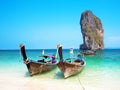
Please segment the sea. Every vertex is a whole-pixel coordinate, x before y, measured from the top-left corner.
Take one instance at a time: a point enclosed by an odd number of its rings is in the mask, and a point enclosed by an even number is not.
[[[86,65],[81,72],[77,74],[66,79],[65,80],[62,73],[56,65],[56,68],[50,71],[38,74],[31,77],[29,74],[29,73],[26,66],[23,62],[23,58],[21,55],[21,54],[20,50],[0,50],[0,75],[2,76],[18,78],[39,79],[49,79],[57,81],[57,80],[69,82],[79,82],[84,88],[88,85],[92,87],[105,88],[110,87],[115,89],[118,90],[120,89],[120,53],[120,49],[105,49],[101,51],[97,51],[96,54],[92,55],[84,55],[84,60],[86,61]],[[26,52],[28,59],[35,60],[39,60],[41,55],[42,50],[41,49],[39,50],[26,50]],[[56,55],[56,49],[46,49],[44,50],[46,55]],[[64,59],[70,57],[69,50],[70,49],[63,49],[63,55]],[[74,56],[76,56],[79,52],[79,50],[78,49],[74,49]]]

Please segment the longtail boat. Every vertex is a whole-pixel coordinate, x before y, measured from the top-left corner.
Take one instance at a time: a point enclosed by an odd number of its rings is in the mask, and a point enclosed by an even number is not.
[[[75,59],[70,62],[67,62],[67,61],[63,59],[62,50],[62,45],[60,44],[57,45],[59,57],[60,59],[60,61],[61,62],[57,63],[57,65],[63,74],[64,76],[64,78],[66,78],[70,76],[74,75],[80,72],[86,64],[86,62],[82,59],[80,54],[78,54],[78,58],[72,58]],[[70,51],[70,53],[73,53],[73,51]],[[79,57],[80,55],[80,59]],[[69,59],[70,59],[70,58],[69,57]]]
[[[44,55],[42,56],[43,58],[42,60],[32,60],[28,59],[26,54],[25,47],[22,43],[20,46],[21,53],[23,57],[24,62],[26,65],[29,72],[31,76],[42,72],[48,71],[54,68],[55,67],[57,62],[56,61],[55,55],[51,56]],[[50,58],[52,58],[48,61],[45,61],[44,58]]]

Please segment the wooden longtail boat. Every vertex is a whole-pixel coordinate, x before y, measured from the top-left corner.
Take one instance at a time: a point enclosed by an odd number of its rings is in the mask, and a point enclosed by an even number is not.
[[[25,47],[22,43],[20,46],[21,53],[23,57],[24,62],[26,65],[29,72],[31,76],[35,74],[42,73],[40,72],[48,71],[54,68],[55,67],[57,62],[56,63],[56,59],[55,56],[49,56],[43,55],[44,58],[51,58],[53,59],[49,61],[44,61],[44,59],[43,60],[39,60],[35,61],[36,60],[31,60],[27,59],[25,48]]]
[[[59,57],[60,57],[60,61],[57,65],[62,72],[63,72],[64,76],[64,78],[66,78],[70,76],[74,75],[80,72],[86,64],[84,60],[80,59],[82,60],[78,59],[74,59],[72,62],[68,62],[64,60],[63,61],[62,49],[62,45],[58,44],[60,45],[57,45]]]

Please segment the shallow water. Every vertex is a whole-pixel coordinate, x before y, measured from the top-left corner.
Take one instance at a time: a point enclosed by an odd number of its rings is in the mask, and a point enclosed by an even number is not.
[[[120,73],[120,49],[105,49],[107,50],[97,52],[95,55],[92,55],[84,56],[86,63],[86,65],[83,70],[79,73],[66,79],[63,78],[63,74],[61,72],[57,67],[54,69],[50,71],[38,74],[31,77],[30,77],[27,69],[24,63],[23,62],[21,54],[19,50],[0,50],[0,74],[5,76],[5,75],[10,77],[12,77],[10,76],[23,79],[21,78],[39,79],[52,79],[56,81],[73,82],[77,82],[82,83],[83,86],[87,88],[86,86],[90,86],[94,87],[103,88],[110,86],[114,88],[120,88],[119,83],[120,85],[120,77],[119,79]],[[41,51],[43,50],[27,50],[26,52],[29,59],[31,59],[35,60],[40,59]],[[45,54],[51,54],[51,55],[56,53],[56,50],[54,49],[47,49],[46,51],[45,49]],[[62,51],[65,59],[66,58],[70,56],[69,54],[69,50],[66,49]],[[74,54],[75,56],[78,52],[78,50],[74,50]]]

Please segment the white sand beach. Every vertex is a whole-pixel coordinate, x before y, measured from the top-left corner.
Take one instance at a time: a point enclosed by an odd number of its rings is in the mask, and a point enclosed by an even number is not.
[[[93,79],[93,81],[90,81],[90,79],[86,80],[80,79],[78,80],[77,76],[75,76],[74,80],[71,80],[71,78],[64,79],[60,80],[61,79],[42,78],[34,76],[32,77],[25,77],[21,78],[17,77],[12,74],[10,74],[10,75],[6,73],[7,74],[1,74],[0,77],[0,89],[3,90],[119,90],[120,86],[118,85],[120,85],[120,81],[112,82],[113,81],[109,80],[111,82],[105,81],[105,80],[98,83],[96,80],[96,83]]]
[[[65,82],[55,80],[47,79],[39,79],[41,78],[37,79],[32,79],[28,78],[30,79],[26,78],[20,79],[19,78],[9,77],[5,78],[7,77],[1,77],[0,80],[0,89],[3,90],[83,90],[81,86],[80,87],[79,83]]]

